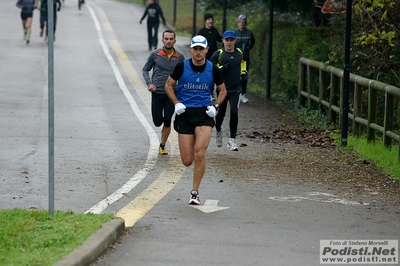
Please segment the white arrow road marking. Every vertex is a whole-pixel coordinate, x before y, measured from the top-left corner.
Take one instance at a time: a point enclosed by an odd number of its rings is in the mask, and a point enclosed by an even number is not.
[[[199,210],[205,213],[209,213],[218,211],[230,208],[231,207],[218,207],[218,200],[206,200],[204,204],[204,206],[192,205],[190,205],[190,206]]]

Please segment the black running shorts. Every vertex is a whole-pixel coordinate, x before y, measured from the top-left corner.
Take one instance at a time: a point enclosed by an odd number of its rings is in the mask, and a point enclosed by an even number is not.
[[[207,115],[206,111],[208,107],[202,107],[200,108],[187,108],[183,114],[175,116],[174,125],[174,129],[180,134],[194,134],[196,126],[207,126],[214,127],[215,123],[214,119]]]
[[[33,16],[33,12],[21,12],[21,19],[23,20],[27,20],[28,18],[32,18]]]

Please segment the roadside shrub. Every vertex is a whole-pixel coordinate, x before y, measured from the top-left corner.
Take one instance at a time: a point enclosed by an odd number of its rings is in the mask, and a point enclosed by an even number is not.
[[[306,57],[315,60],[324,62],[328,60],[329,44],[325,41],[329,33],[329,27],[324,27],[306,26],[304,27],[296,26],[289,22],[278,20],[274,23],[272,58],[271,89],[272,94],[284,95],[288,98],[297,98],[298,70],[299,57]],[[255,46],[251,54],[251,68],[250,73],[257,85],[262,87],[266,81],[268,40],[268,23],[260,21],[254,27],[258,30],[255,34],[258,41]]]

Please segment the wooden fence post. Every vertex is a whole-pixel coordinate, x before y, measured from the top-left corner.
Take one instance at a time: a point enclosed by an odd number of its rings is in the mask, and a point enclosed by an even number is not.
[[[361,132],[360,133],[361,124],[357,123],[356,120],[357,117],[361,117],[362,115],[362,95],[363,87],[355,82],[354,85],[354,108],[353,113],[352,130],[352,134],[358,137],[360,136]],[[357,82],[357,77],[356,80]]]
[[[315,80],[314,79],[315,75],[315,71],[313,67],[309,65],[307,67],[307,74],[308,72],[307,79],[308,95],[307,102],[307,106],[309,110],[310,110],[312,106],[311,105],[312,101],[310,95],[313,95],[314,89],[314,84]]]
[[[306,105],[305,104],[305,99],[302,95],[301,92],[305,90],[306,78],[306,67],[299,59],[299,85],[298,89],[299,91],[298,96],[299,104],[302,106]]]
[[[384,127],[383,142],[384,146],[389,147],[390,147],[392,143],[392,139],[386,134],[387,131],[391,131],[393,128],[393,124],[394,104],[394,96],[392,96],[387,90],[385,93],[385,106],[384,123]]]
[[[378,99],[377,94],[377,90],[372,88],[371,89],[371,85],[372,79],[369,83],[368,88],[368,118],[367,137],[367,142],[374,142],[375,140],[375,129],[371,128],[371,123],[375,123],[376,122],[377,110],[377,103]]]
[[[329,110],[328,119],[330,123],[335,123],[336,121],[336,113],[332,108],[333,105],[334,107],[337,103],[336,102],[336,92],[338,91],[339,79],[339,78],[331,73],[331,82],[329,100]]]
[[[321,103],[322,100],[326,100],[327,96],[327,89],[326,91],[327,85],[327,74],[321,67],[319,70],[319,99]],[[320,106],[321,111],[323,111],[323,107],[320,103]]]

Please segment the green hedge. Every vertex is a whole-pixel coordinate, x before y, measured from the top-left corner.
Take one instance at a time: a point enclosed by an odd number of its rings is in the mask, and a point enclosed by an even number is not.
[[[301,26],[297,26],[287,22],[281,21],[274,21],[271,82],[271,95],[277,95],[284,96],[291,99],[297,97],[298,71],[298,62],[300,57],[304,57],[323,62],[328,61],[329,48],[329,44],[325,42],[329,33],[329,27]],[[251,66],[250,75],[252,81],[256,86],[265,87],[266,81],[267,61],[268,41],[269,43],[268,30],[268,24],[263,21],[256,21],[252,27],[258,30],[255,32],[256,44],[251,53]]]

